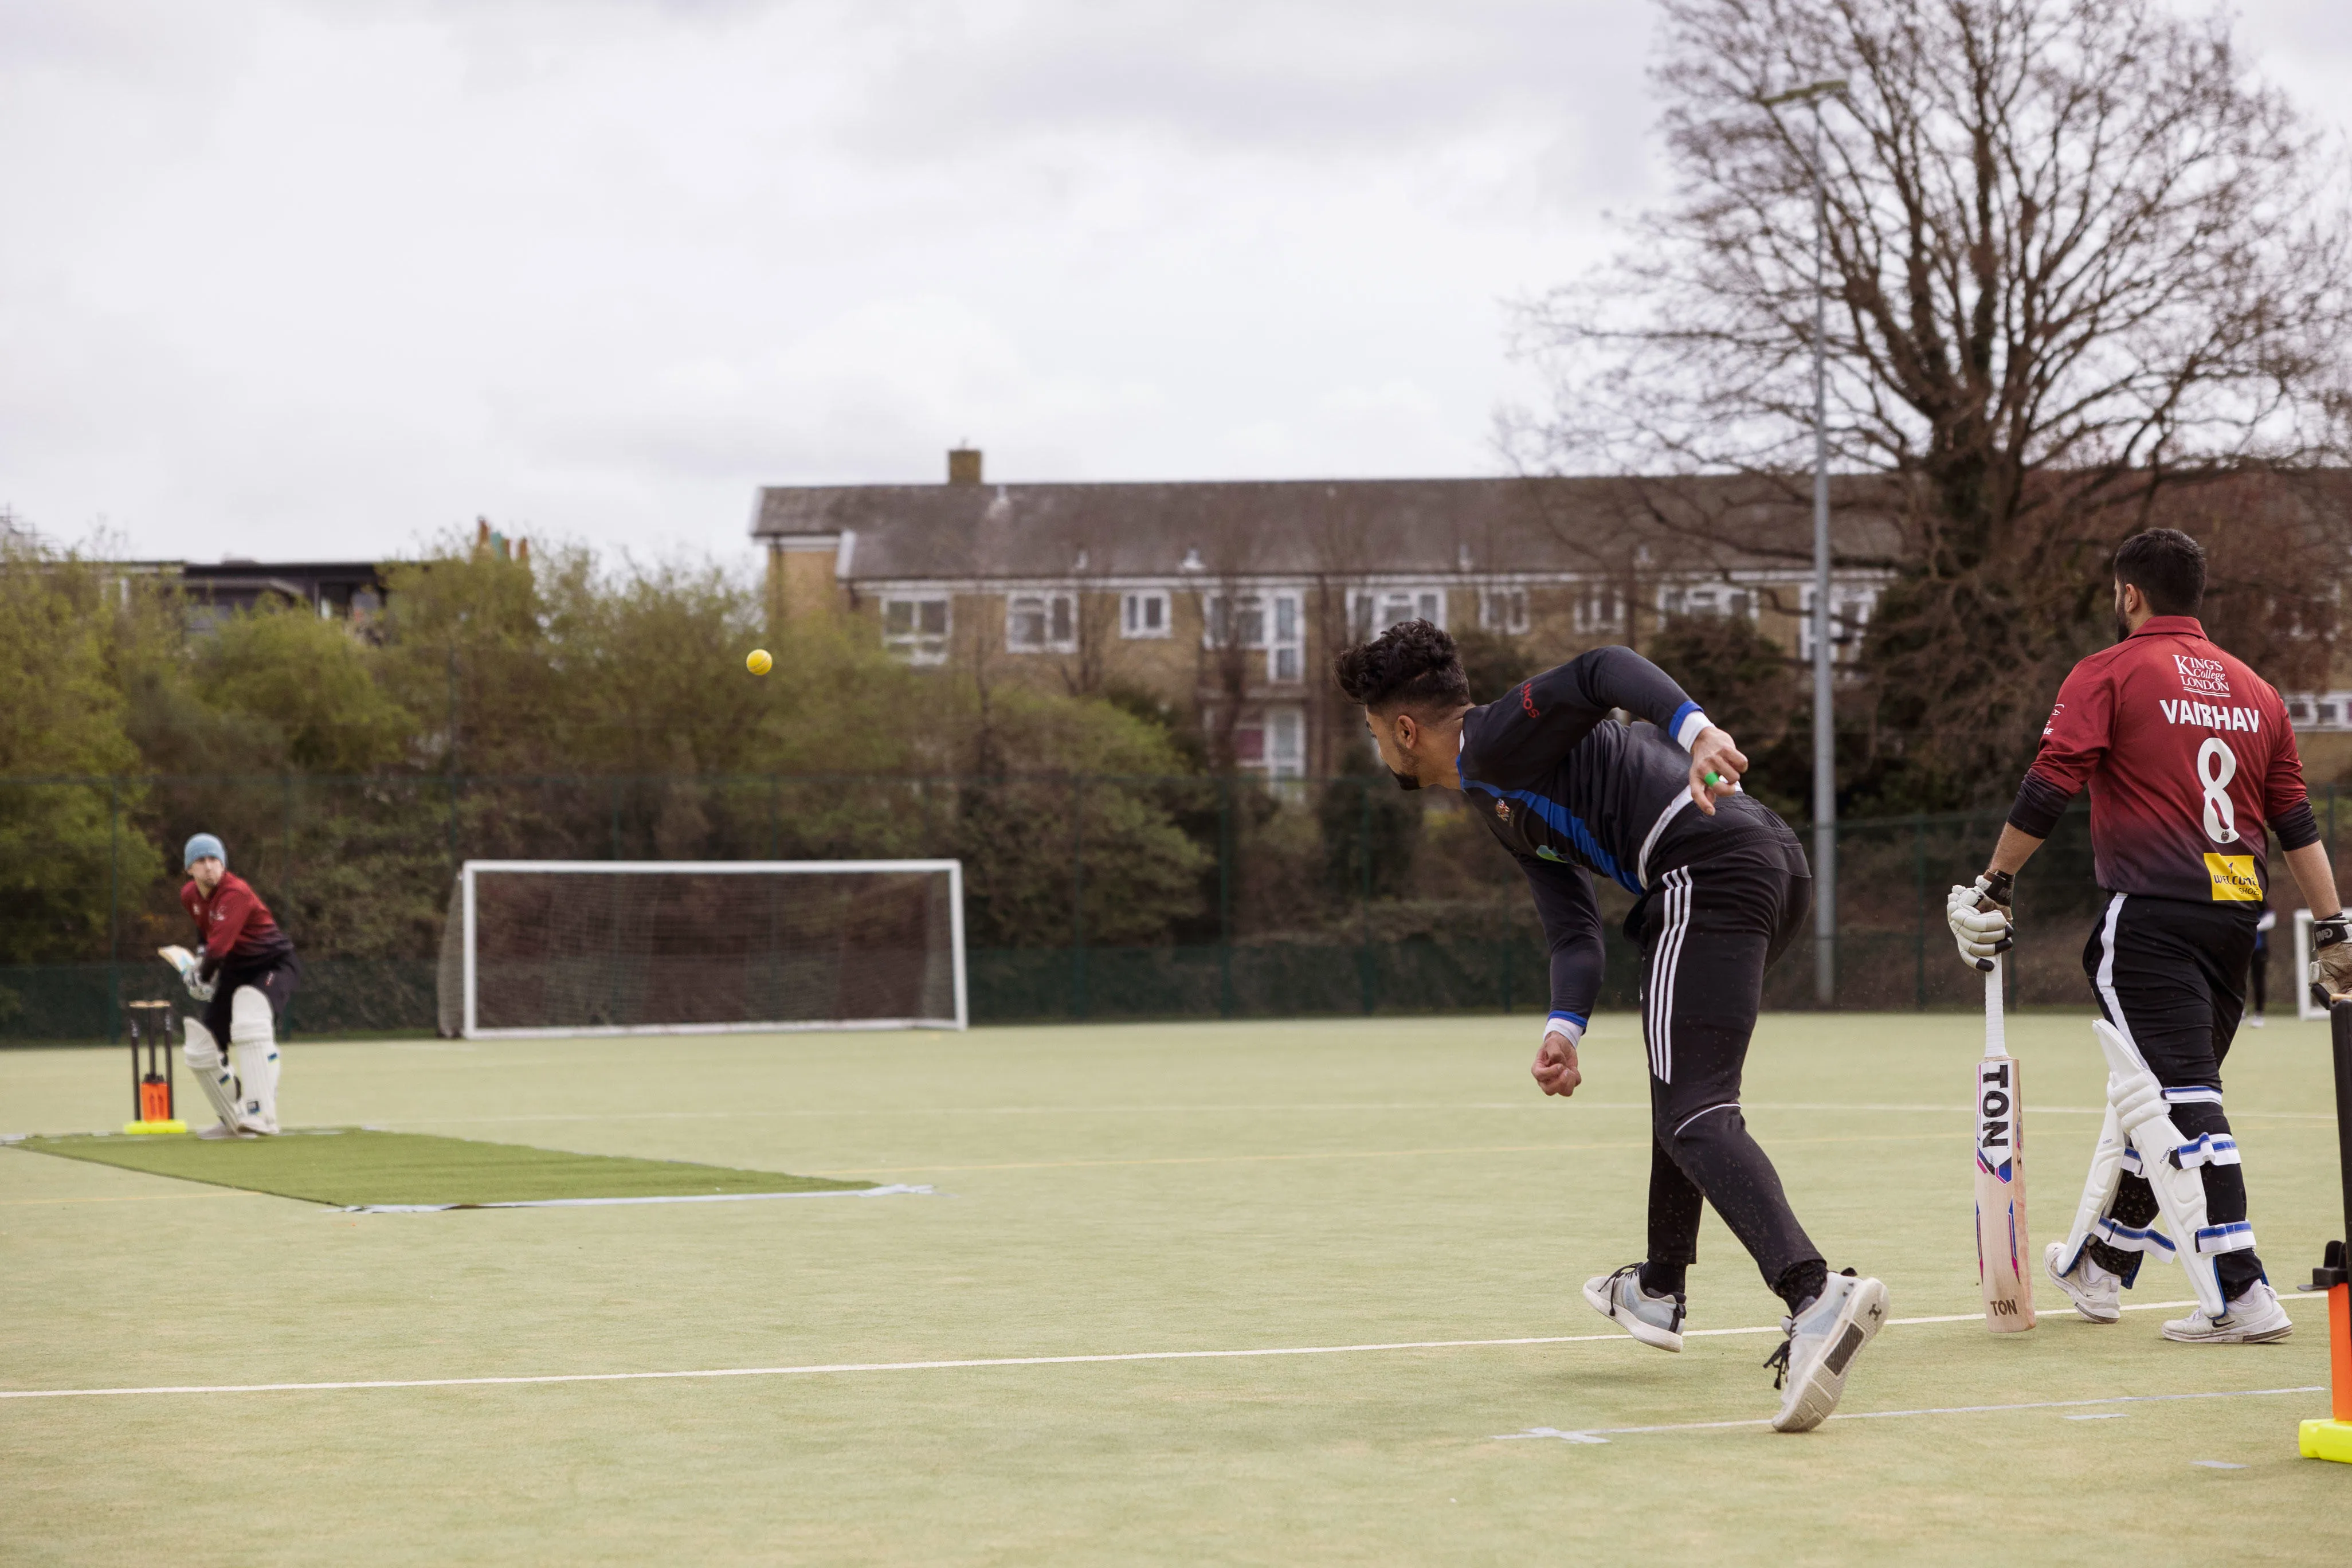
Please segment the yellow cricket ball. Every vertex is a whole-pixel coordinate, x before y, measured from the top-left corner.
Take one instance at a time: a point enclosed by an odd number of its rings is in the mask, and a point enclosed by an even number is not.
[[[765,649],[753,649],[746,658],[746,667],[751,673],[756,676],[765,675],[772,669],[773,661],[770,654]]]

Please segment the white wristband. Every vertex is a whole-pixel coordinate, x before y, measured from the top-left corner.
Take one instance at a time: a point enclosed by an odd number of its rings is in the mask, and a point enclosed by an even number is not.
[[[1571,1047],[1579,1045],[1586,1026],[1574,1018],[1561,1015],[1553,1015],[1548,1020],[1545,1031],[1546,1036],[1559,1035],[1566,1038]]]
[[[1695,709],[1677,728],[1675,741],[1686,752],[1691,749],[1698,736],[1712,724],[1705,711]]]

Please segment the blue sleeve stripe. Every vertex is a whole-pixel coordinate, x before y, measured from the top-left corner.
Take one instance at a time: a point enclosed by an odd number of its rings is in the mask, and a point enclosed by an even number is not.
[[[1664,731],[1670,739],[1676,738],[1685,720],[1694,713],[1700,711],[1700,705],[1695,701],[1686,700],[1675,710],[1664,727]]]
[[[1563,1010],[1554,1010],[1549,1015],[1549,1018],[1569,1021],[1582,1028],[1588,1024],[1588,1017],[1571,1012]]]

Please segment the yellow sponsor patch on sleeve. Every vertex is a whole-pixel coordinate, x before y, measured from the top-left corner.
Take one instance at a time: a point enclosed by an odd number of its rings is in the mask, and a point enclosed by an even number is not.
[[[2216,901],[2261,901],[2263,894],[2252,856],[2230,856],[2209,852],[2203,856],[2210,879],[2212,899]]]

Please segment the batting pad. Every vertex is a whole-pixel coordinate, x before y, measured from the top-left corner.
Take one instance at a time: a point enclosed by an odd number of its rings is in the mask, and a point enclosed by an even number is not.
[[[207,1141],[184,1136],[124,1137],[110,1135],[26,1138],[15,1148],[344,1208],[412,1209],[625,1201],[680,1201],[881,1191],[876,1184],[538,1148],[355,1128],[305,1130],[256,1141]]]

